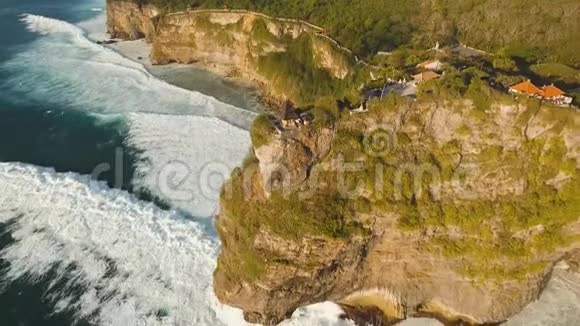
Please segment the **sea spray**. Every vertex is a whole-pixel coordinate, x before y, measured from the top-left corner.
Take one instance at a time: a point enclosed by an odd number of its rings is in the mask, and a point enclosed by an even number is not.
[[[148,112],[171,114],[184,114],[214,117],[243,128],[248,128],[256,114],[221,102],[212,97],[193,91],[186,90],[169,84],[154,77],[140,64],[125,58],[116,52],[88,40],[83,30],[76,26],[60,20],[34,15],[22,15],[21,20],[27,29],[43,36],[27,46],[24,50],[0,65],[0,70],[7,73],[7,77],[0,83],[0,87],[8,89],[14,98],[25,98],[36,103],[50,103],[54,105],[65,105],[81,110],[88,110],[103,113]]]
[[[96,315],[94,321],[103,324],[155,325],[167,322],[174,325],[215,325],[220,323],[214,310],[219,306],[213,295],[211,278],[219,245],[215,239],[204,233],[201,226],[176,212],[161,210],[152,204],[139,201],[126,192],[109,188],[104,184],[76,174],[58,174],[51,170],[13,163],[0,163],[0,208],[0,223],[12,222],[11,233],[16,242],[2,251],[2,258],[11,264],[4,278],[10,282],[27,276],[30,280],[39,279],[57,265],[58,277],[73,279],[88,290],[79,298],[77,316],[83,318]],[[61,305],[69,301],[69,287],[62,287],[50,295]],[[164,316],[159,316],[158,311],[165,311]]]
[[[213,217],[217,211],[217,204],[221,186],[229,177],[232,170],[243,160],[250,148],[250,141],[248,132],[216,119],[192,116],[175,116],[133,113],[128,115],[129,131],[127,145],[138,150],[136,169],[136,176],[133,182],[137,190],[147,190],[160,199],[197,217]]]

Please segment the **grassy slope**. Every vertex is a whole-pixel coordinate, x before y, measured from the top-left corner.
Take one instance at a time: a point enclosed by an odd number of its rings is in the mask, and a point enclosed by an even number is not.
[[[555,79],[555,81],[567,84],[573,84],[580,85],[580,70],[572,68],[568,66],[562,64],[554,63],[543,63],[541,64],[532,65],[530,69],[539,76],[546,79]]]

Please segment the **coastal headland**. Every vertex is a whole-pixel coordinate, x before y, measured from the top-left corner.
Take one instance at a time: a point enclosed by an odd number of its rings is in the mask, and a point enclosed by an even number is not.
[[[324,29],[303,21],[270,17],[259,13],[228,10],[195,10],[170,14],[152,5],[128,1],[108,0],[108,30],[112,37],[124,39],[144,39],[151,44],[150,60],[153,64],[194,63],[225,76],[259,84],[272,104],[272,112],[257,116],[251,129],[252,147],[247,158],[223,187],[216,225],[223,247],[214,276],[215,293],[222,302],[243,309],[247,320],[266,324],[278,324],[300,306],[328,300],[340,303],[348,318],[370,320],[376,325],[390,324],[414,316],[436,316],[449,323],[488,324],[502,323],[539,298],[554,272],[561,280],[576,276],[580,246],[580,114],[575,108],[559,107],[538,98],[508,95],[501,83],[510,81],[511,74],[489,75],[484,66],[435,72],[421,76],[438,76],[416,83],[413,96],[401,96],[394,87],[386,93],[384,85],[399,82],[390,65],[366,63],[325,33]]]

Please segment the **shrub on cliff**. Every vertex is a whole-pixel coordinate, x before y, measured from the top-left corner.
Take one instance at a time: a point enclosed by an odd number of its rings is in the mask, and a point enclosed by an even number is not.
[[[274,125],[273,125],[271,116],[266,114],[260,114],[255,120],[251,128],[250,133],[251,138],[254,148],[258,148],[262,146],[266,145],[270,142],[276,131]]]
[[[517,66],[515,62],[511,56],[507,53],[507,50],[503,49],[501,49],[493,59],[492,64],[495,69],[499,69],[508,72],[514,72],[517,70]]]
[[[266,77],[272,82],[274,88],[285,94],[290,98],[299,106],[306,107],[314,103],[319,97],[331,95],[339,98],[344,93],[344,89],[351,86],[349,80],[340,80],[335,78],[325,69],[318,66],[315,59],[313,48],[312,39],[310,35],[304,33],[295,40],[290,41],[287,51],[283,52],[271,53],[265,56],[259,57],[257,64],[258,71]]]

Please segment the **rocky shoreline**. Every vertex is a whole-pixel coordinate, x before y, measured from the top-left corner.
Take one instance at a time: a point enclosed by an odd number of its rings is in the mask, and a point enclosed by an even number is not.
[[[267,80],[262,77],[257,75],[251,66],[247,66],[243,56],[234,60],[240,65],[233,65],[229,64],[231,58],[211,60],[211,53],[204,53],[199,58],[197,53],[191,53],[191,49],[183,49],[183,44],[176,45],[166,38],[163,46],[164,52],[170,49],[175,52],[169,57],[176,55],[170,59],[161,59],[168,54],[162,54],[158,53],[154,55],[153,63],[160,64],[175,62],[187,63],[205,69],[229,79],[242,81],[261,88],[264,94],[262,99],[267,105],[275,110],[280,107],[282,102],[288,98],[283,91],[277,90],[272,88]],[[141,13],[145,15],[137,17],[134,8],[127,11],[126,16],[128,20],[117,24],[113,21],[109,20],[109,27],[111,32],[111,26],[116,26],[113,30],[113,35],[128,38],[145,37],[151,41],[154,39],[153,30],[148,21],[144,17],[156,12],[154,8],[148,7]],[[343,310],[345,310],[345,318],[356,320],[360,323],[365,322],[372,322],[376,325],[388,325],[395,324],[401,320],[396,316],[377,316],[385,313],[383,310],[372,309],[359,309],[355,306],[349,305],[343,305]],[[150,45],[142,40],[140,41],[130,41],[107,45],[121,50],[120,52],[132,59],[142,63],[147,60],[151,52],[155,51],[152,47],[156,45]],[[239,302],[243,299],[233,298],[243,292],[249,297],[259,297],[259,289],[244,288],[245,285],[235,289],[223,284],[222,290],[217,290],[220,297],[224,301],[229,304],[233,304],[245,309],[250,306],[257,310],[264,308],[255,306],[253,303],[245,302],[243,308]],[[469,324],[471,322],[483,320],[482,316],[463,318],[457,318],[452,315],[437,312],[435,309],[431,311],[411,312],[404,317],[433,317],[439,320],[445,325],[460,325]],[[519,307],[523,301],[530,302],[540,297],[539,306],[542,310],[542,302],[543,296],[538,296],[544,287],[550,288],[551,282],[559,282],[562,277],[566,278],[569,276],[563,276],[560,272],[563,268],[559,268],[557,276],[550,281],[546,278],[542,277],[530,281],[531,286],[539,291],[531,291],[530,293],[524,294],[522,298],[512,299],[518,302],[514,305]],[[249,320],[259,322],[268,322],[270,323],[279,321],[279,316],[287,315],[287,311],[282,311],[287,307],[280,307],[281,310],[275,313],[276,316],[266,318],[259,314],[248,313],[246,316]],[[404,279],[405,275],[394,275],[400,278],[401,284],[395,284],[397,280],[389,280],[387,283],[394,287],[399,285],[399,291],[406,287],[421,287],[425,286],[417,282],[410,282]],[[405,237],[399,234],[392,235],[392,239],[388,239],[381,247],[383,251],[389,251],[390,246],[401,242],[398,237]],[[511,312],[517,310],[514,306],[509,308],[498,307],[493,311],[496,315],[494,318],[498,316],[507,316],[507,310]],[[520,320],[526,320],[526,316],[520,318],[521,314],[517,314],[513,319],[514,321],[508,321],[506,325],[525,325]],[[313,296],[309,298],[297,298],[302,304],[307,303],[318,298]],[[413,254],[417,253],[417,258],[421,253],[414,247],[409,244],[408,250]],[[116,8],[114,17],[121,17],[118,15],[123,15],[123,8]],[[432,264],[433,268],[437,268],[435,262],[423,257],[425,264]],[[338,293],[329,297],[333,299],[340,303],[341,297]],[[337,257],[350,253],[345,246],[345,252],[335,252]],[[419,300],[420,295],[417,291],[412,292],[411,297],[417,296],[413,299]],[[188,31],[189,35],[195,34],[198,41],[204,37],[198,35],[194,32]],[[414,266],[417,273],[425,272],[421,267]],[[138,47],[140,51],[132,51],[128,49],[132,46]],[[437,283],[428,289],[437,292]],[[232,22],[234,18],[227,16],[222,19]],[[361,279],[357,279],[358,284],[353,284],[359,286],[365,282]],[[479,298],[468,298],[475,303],[479,302]],[[128,26],[133,29],[124,32],[120,31]],[[340,262],[334,261],[334,268],[338,268]],[[345,266],[341,267],[348,271],[352,266]],[[375,275],[377,283],[382,282],[379,277]],[[446,311],[444,304],[440,306],[442,311]],[[405,263],[400,261],[390,261],[390,263]],[[548,300],[547,305],[554,304],[554,302]],[[280,289],[285,293],[289,293],[287,289]],[[480,292],[470,290],[474,295]],[[181,17],[186,22],[189,18],[185,17]],[[408,320],[402,322],[402,325],[411,321]],[[572,316],[571,320],[575,321],[576,316]],[[453,275],[446,275],[446,269],[443,274],[449,277]],[[306,293],[299,293],[295,295],[299,296]],[[385,229],[388,229],[389,225],[384,225]],[[468,286],[457,283],[458,286]],[[503,298],[509,301],[513,298]],[[126,5],[130,6],[131,2],[127,2]],[[316,278],[312,281],[320,282]],[[323,271],[330,273],[332,271],[325,270]],[[324,292],[321,288],[319,294]],[[316,151],[311,149],[311,154]],[[262,302],[260,303],[271,304],[268,302]],[[319,298],[325,298],[322,294]],[[299,142],[305,143],[304,139]],[[218,283],[220,277],[218,272]],[[319,240],[314,239],[313,243]],[[454,311],[452,308],[447,311]],[[484,322],[480,325],[487,325]],[[353,256],[353,261],[357,258]],[[353,269],[349,271],[355,273]],[[336,280],[331,280],[328,282],[333,282]],[[543,309],[548,309],[544,305]],[[530,312],[530,317],[534,314]],[[539,273],[543,275],[548,273]],[[301,258],[292,256],[297,259]],[[167,33],[172,30],[170,28]],[[377,256],[373,258],[379,259]],[[575,265],[573,263],[568,265]],[[215,18],[216,21],[220,20]]]

